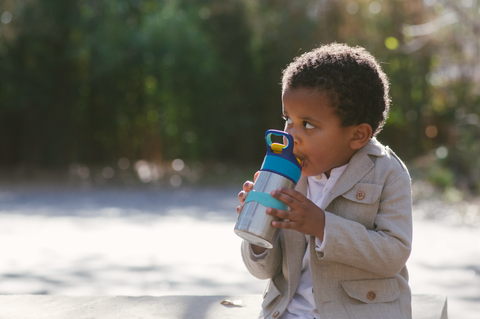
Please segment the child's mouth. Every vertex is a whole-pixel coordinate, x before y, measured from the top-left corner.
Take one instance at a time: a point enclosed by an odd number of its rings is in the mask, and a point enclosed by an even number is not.
[[[305,166],[305,160],[303,156],[295,155],[296,157],[299,161],[299,163],[302,169],[303,170]]]

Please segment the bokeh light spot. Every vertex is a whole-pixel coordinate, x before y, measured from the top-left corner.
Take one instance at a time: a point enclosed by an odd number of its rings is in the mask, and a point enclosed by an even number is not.
[[[385,45],[389,50],[393,50],[397,49],[399,45],[399,41],[394,37],[387,37],[385,40]]]
[[[150,168],[147,162],[143,160],[139,160],[135,165],[135,168],[137,171],[138,176],[141,182],[146,183],[150,182],[152,179],[152,175],[150,169]]]
[[[179,187],[182,183],[182,178],[178,175],[173,175],[170,179],[170,184],[175,187]]]
[[[110,179],[114,177],[115,173],[114,169],[111,167],[105,167],[102,171],[102,176],[106,179]]]
[[[123,157],[118,160],[118,167],[123,170],[124,170],[128,169],[130,165],[130,161],[126,158]]]
[[[435,152],[435,154],[437,158],[442,159],[446,158],[448,155],[448,149],[446,147],[442,146],[438,148],[437,148]]]
[[[8,11],[4,11],[0,17],[0,21],[4,24],[7,24],[11,22],[12,18],[12,14]]]
[[[200,18],[205,20],[209,18],[210,18],[211,14],[211,12],[209,8],[204,7],[200,9],[198,14]]]
[[[182,135],[182,139],[187,143],[193,143],[195,142],[197,138],[195,133],[190,131],[187,131]]]
[[[155,77],[151,76],[147,76],[145,79],[145,85],[147,89],[155,89],[157,81],[157,79]]]
[[[438,130],[436,126],[432,125],[431,125],[426,128],[425,132],[427,136],[427,137],[431,138],[435,138],[438,134]]]
[[[474,125],[478,125],[479,123],[479,116],[477,114],[473,113],[466,115],[466,120],[468,124]]]
[[[434,8],[435,13],[438,14],[442,14],[444,12],[445,8],[443,4],[439,3],[435,3]]]
[[[175,171],[179,171],[183,170],[183,169],[185,165],[183,160],[179,159],[175,159],[172,163],[172,167]]]
[[[85,166],[80,166],[77,171],[78,176],[82,179],[87,179],[90,175],[90,170]]]
[[[370,2],[369,9],[372,14],[378,14],[381,10],[381,4],[379,2],[375,1],[374,0],[371,4]]]
[[[347,11],[351,14],[356,14],[359,10],[359,5],[355,2],[351,2],[349,3],[348,3],[347,7]]]

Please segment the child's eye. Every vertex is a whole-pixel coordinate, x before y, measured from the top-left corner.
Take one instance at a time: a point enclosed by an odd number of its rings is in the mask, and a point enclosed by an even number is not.
[[[285,121],[287,125],[293,124],[292,123],[292,121],[289,117],[285,116],[283,118]]]
[[[311,129],[315,128],[313,125],[305,121],[304,124],[303,122],[305,128],[307,129]]]

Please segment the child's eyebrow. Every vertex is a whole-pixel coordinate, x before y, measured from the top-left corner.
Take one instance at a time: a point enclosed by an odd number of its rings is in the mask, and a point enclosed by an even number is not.
[[[313,118],[309,116],[306,116],[301,119],[309,122],[318,122],[316,123],[321,122],[317,119]]]

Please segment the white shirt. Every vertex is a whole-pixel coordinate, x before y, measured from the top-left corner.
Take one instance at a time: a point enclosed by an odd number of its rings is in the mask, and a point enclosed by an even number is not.
[[[287,319],[310,318],[320,319],[319,315],[316,308],[313,292],[313,286],[310,267],[310,252],[309,248],[310,240],[310,235],[306,235],[307,246],[302,263],[302,271],[298,287],[293,297],[281,319]],[[321,207],[325,199],[332,188],[346,168],[348,164],[332,169],[329,178],[324,174],[308,178],[307,198],[313,202],[319,207]],[[316,245],[315,250],[323,252],[327,236],[327,234],[325,230],[323,242],[319,239],[315,238]]]

